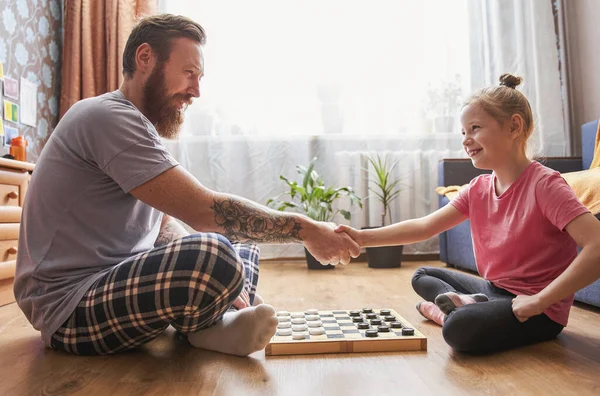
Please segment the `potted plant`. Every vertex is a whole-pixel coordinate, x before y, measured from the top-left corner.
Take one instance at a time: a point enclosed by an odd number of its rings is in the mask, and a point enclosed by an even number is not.
[[[368,181],[374,186],[368,188],[382,204],[382,210],[380,220],[380,227],[388,225],[392,223],[391,210],[391,204],[398,196],[401,190],[398,179],[394,180],[391,179],[391,173],[399,161],[394,162],[390,167],[386,158],[382,159],[380,155],[376,154],[375,156],[369,156],[368,160],[372,167],[374,176],[373,180]],[[397,246],[367,247],[368,266],[372,268],[393,268],[401,266],[403,250],[403,244]],[[366,227],[369,228],[377,228],[375,227]]]
[[[351,187],[327,187],[322,177],[314,170],[315,162],[317,158],[313,158],[307,167],[299,165],[295,167],[302,178],[301,184],[290,180],[282,175],[280,179],[284,181],[288,186],[289,190],[267,201],[267,206],[273,207],[281,211],[291,209],[304,214],[314,220],[328,222],[333,220],[336,215],[340,214],[347,220],[351,220],[351,212],[341,209],[333,210],[333,203],[342,196],[346,196],[350,198],[350,205],[356,203],[362,208],[362,199],[356,195]],[[306,256],[309,269],[320,269],[335,268],[331,265],[322,265],[305,249]],[[289,195],[291,199],[287,201],[281,201],[279,198],[283,195]]]
[[[446,81],[437,89],[430,87],[427,91],[427,102],[426,106],[429,117],[433,123],[433,130],[437,133],[448,133],[452,132],[457,112],[458,112],[463,93],[461,80],[461,76],[456,74],[454,81]]]

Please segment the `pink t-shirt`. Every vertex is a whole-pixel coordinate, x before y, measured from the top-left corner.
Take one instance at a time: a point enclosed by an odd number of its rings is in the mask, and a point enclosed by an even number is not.
[[[450,203],[469,218],[471,227],[475,258],[479,274],[497,286],[517,295],[532,295],[538,293],[562,273],[577,256],[577,244],[564,229],[574,218],[589,211],[578,199],[559,173],[533,161],[502,195],[498,196],[495,191],[494,174],[485,174],[477,177]],[[555,322],[566,326],[573,297],[571,296],[550,306],[544,313]]]

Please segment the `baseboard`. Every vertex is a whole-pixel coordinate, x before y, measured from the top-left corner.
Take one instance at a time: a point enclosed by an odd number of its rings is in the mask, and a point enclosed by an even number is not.
[[[440,257],[440,254],[403,254],[403,261],[439,261]],[[294,257],[276,258],[260,259],[265,262],[272,261],[306,261],[306,257],[302,256],[303,257]],[[367,262],[367,253],[362,253],[356,258],[352,258],[351,262]]]
[[[439,254],[403,254],[402,257],[403,261],[434,261],[439,260],[440,256]],[[367,253],[361,253],[358,258],[352,259],[351,263],[352,262],[367,262],[368,256],[367,258]]]
[[[438,254],[404,254],[403,256],[403,260],[406,261],[439,261],[440,259],[440,255]]]

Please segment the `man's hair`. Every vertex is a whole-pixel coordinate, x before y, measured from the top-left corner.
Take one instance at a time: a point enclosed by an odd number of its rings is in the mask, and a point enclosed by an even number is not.
[[[129,37],[124,50],[123,57],[123,76],[131,78],[136,69],[135,59],[137,48],[144,43],[148,43],[154,52],[157,54],[159,63],[165,62],[169,59],[172,43],[172,39],[183,37],[188,38],[197,42],[201,45],[205,45],[206,35],[204,30],[199,24],[184,16],[168,14],[160,14],[141,19],[134,27]]]

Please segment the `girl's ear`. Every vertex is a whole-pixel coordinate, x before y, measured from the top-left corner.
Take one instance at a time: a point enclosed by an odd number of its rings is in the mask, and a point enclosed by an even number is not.
[[[523,117],[519,114],[513,114],[510,119],[510,133],[512,138],[515,139],[519,137],[523,134],[524,122]]]

